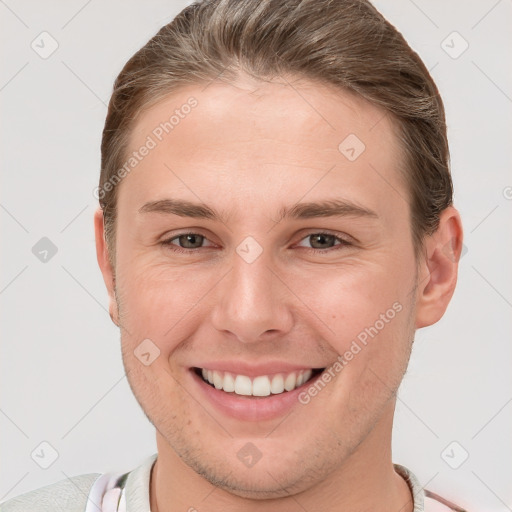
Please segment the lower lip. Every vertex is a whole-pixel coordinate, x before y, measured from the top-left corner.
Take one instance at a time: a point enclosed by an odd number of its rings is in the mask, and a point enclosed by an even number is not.
[[[294,390],[264,397],[243,396],[232,393],[227,393],[212,386],[207,383],[191,368],[190,372],[194,381],[212,404],[224,414],[240,420],[251,421],[261,421],[270,420],[281,417],[287,413],[295,406],[304,406],[299,401],[299,397],[300,393],[313,384],[323,374],[320,373]]]

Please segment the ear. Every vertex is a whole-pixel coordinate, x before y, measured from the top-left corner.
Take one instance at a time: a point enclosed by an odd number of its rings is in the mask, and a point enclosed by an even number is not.
[[[114,272],[109,257],[108,250],[105,238],[103,210],[99,207],[94,214],[94,223],[96,247],[97,260],[102,273],[109,297],[109,313],[112,320],[119,327],[117,302],[115,296],[115,281]]]
[[[416,329],[431,325],[441,319],[446,310],[454,292],[457,280],[458,265],[463,247],[463,233],[462,224],[459,213],[454,207],[450,206],[441,212],[439,226],[436,232],[426,238],[424,254],[419,264],[416,315]]]

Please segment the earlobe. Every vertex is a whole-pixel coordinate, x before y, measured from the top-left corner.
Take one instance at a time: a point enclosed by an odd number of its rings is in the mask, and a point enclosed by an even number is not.
[[[99,207],[94,214],[94,223],[97,259],[109,297],[109,313],[112,320],[119,327],[117,302],[115,296],[115,278],[109,256],[108,249],[105,238],[103,210]]]
[[[441,213],[438,229],[425,240],[425,248],[424,257],[420,264],[420,271],[418,275],[416,318],[416,328],[432,325],[441,319],[446,310],[454,292],[457,280],[458,264],[461,255],[463,244],[463,233],[462,224],[459,213],[454,207],[450,206]]]

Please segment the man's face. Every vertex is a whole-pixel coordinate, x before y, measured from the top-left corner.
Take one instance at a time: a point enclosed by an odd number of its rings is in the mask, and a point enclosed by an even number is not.
[[[313,485],[341,469],[348,458],[389,443],[395,396],[408,362],[415,325],[415,285],[417,277],[410,227],[407,191],[397,172],[399,155],[389,118],[379,109],[348,94],[308,82],[264,84],[246,81],[231,85],[213,83],[207,87],[192,86],[174,93],[145,112],[138,120],[131,137],[130,152],[137,150],[151,138],[156,144],[119,185],[116,249],[116,295],[122,332],[123,359],[131,387],[142,408],[157,429],[158,447],[170,446],[188,466],[219,487],[247,496],[278,496]],[[182,216],[146,204],[168,199],[186,201],[215,210],[222,219]],[[342,200],[374,214],[363,214],[347,207],[338,215],[322,216],[321,208],[292,213],[304,203],[322,203]],[[192,97],[198,102],[167,134],[156,128]],[[216,383],[244,393],[251,389],[270,396],[255,397],[215,388],[200,377],[202,369],[217,370]],[[293,391],[292,371],[330,368],[330,379],[314,372],[311,379]],[[280,375],[291,390],[281,392]],[[292,211],[282,218],[282,209]]]

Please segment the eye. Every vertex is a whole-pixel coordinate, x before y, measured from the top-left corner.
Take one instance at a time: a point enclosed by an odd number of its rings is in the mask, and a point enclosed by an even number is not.
[[[204,241],[208,241],[206,237],[197,233],[187,232],[188,233],[183,233],[161,242],[161,245],[168,246],[173,250],[179,252],[194,252],[191,250],[201,248]]]
[[[329,249],[332,249],[337,246],[340,248],[352,245],[349,241],[343,238],[330,233],[324,232],[320,232],[316,233],[311,233],[301,240],[309,241],[312,247],[311,248],[307,247],[306,248],[313,252],[322,253],[330,252]],[[304,247],[303,245],[299,244],[297,245]]]
[[[311,252],[324,254],[353,244],[344,238],[327,232],[317,232],[306,235],[301,241],[310,241],[311,247],[303,246],[303,242],[297,245]],[[190,232],[174,235],[173,237],[159,243],[167,247],[176,252],[187,253],[195,253],[194,249],[202,249],[204,241],[209,242],[210,247],[214,245],[204,236],[198,233]]]

